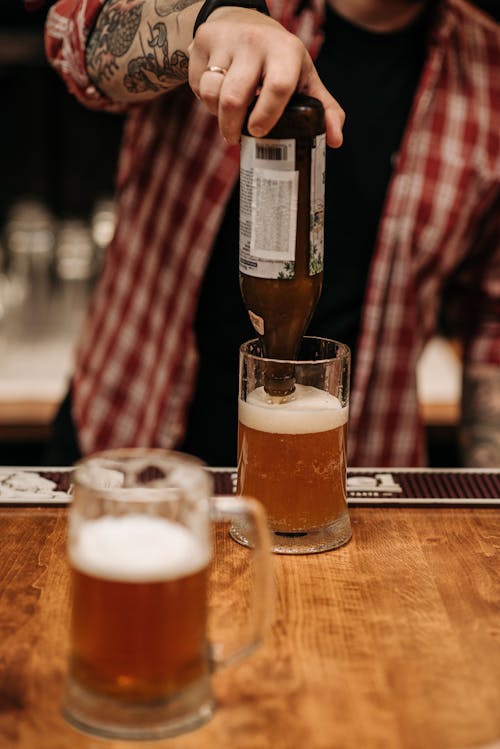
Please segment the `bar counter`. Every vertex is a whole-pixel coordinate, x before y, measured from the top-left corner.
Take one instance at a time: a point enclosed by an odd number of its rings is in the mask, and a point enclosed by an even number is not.
[[[276,591],[273,624],[264,645],[248,658],[213,675],[218,709],[210,722],[193,732],[157,742],[137,743],[99,740],[77,732],[61,719],[59,705],[66,660],[70,577],[65,554],[69,473],[17,469],[0,470],[0,748],[5,749],[92,749],[143,746],[186,749],[476,749],[500,747],[500,470],[471,475],[467,472],[441,472],[435,489],[430,472],[354,471],[349,474],[352,541],[344,547],[328,553],[293,557],[273,556]],[[228,561],[216,569],[219,601],[226,617],[239,616],[242,606],[231,570],[243,550],[224,533],[219,536]],[[216,492],[227,493],[234,486],[234,471],[215,470]],[[472,496],[431,496],[459,493],[464,485]],[[413,485],[419,494],[428,496],[409,496]]]

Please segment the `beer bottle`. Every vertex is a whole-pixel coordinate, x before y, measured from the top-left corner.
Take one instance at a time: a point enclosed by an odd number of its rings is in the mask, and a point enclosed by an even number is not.
[[[325,160],[326,143],[324,110],[320,100],[296,93],[291,99],[279,121],[264,138],[253,138],[248,132],[247,125],[251,107],[242,130],[240,172],[240,239],[239,272],[241,293],[253,326],[258,334],[265,358],[293,360],[297,356],[301,341],[320,296],[323,277],[323,239]],[[294,391],[294,380],[290,367],[275,364],[264,386],[270,395],[285,396]]]

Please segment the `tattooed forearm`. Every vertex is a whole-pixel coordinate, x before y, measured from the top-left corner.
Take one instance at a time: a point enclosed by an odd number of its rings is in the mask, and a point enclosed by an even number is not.
[[[127,73],[124,77],[124,86],[130,93],[140,93],[146,91],[155,91],[167,90],[172,87],[172,81],[186,81],[188,73],[188,59],[186,54],[177,49],[169,58],[167,29],[164,23],[157,22],[153,27],[149,27],[149,34],[146,40],[147,50],[143,47],[142,54],[129,62]]]
[[[467,371],[464,378],[462,428],[462,440],[464,456],[464,464],[469,467],[500,467],[500,367],[494,366],[476,366]]]
[[[125,55],[130,50],[141,25],[143,2],[132,5],[121,0],[109,0],[104,6],[99,16],[94,30],[90,36],[87,44],[86,57],[87,71],[96,85],[101,85],[103,80],[109,80],[119,68],[117,60]]]
[[[150,97],[168,90],[188,80],[188,58],[182,43],[190,39],[179,30],[178,14],[200,0],[154,0],[154,4],[145,0],[107,0],[103,7],[87,43],[86,58],[87,71],[94,84],[102,91],[113,98],[137,99]],[[164,18],[171,15],[171,21]]]

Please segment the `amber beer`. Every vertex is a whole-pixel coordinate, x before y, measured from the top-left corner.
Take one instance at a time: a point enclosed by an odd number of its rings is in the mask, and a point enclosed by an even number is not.
[[[346,453],[348,406],[342,407],[338,399],[329,393],[313,387],[297,384],[295,394],[282,402],[268,396],[262,386],[251,392],[245,400],[239,399],[238,450],[238,491],[259,498],[266,508],[271,530],[280,533],[302,533],[329,526],[346,513]]]
[[[62,716],[75,728],[101,738],[139,741],[164,739],[196,728],[210,719],[216,707],[210,674],[233,660],[247,656],[261,641],[268,628],[272,571],[269,562],[269,539],[265,513],[257,500],[227,496],[213,496],[214,478],[201,461],[191,456],[163,448],[117,448],[89,455],[76,464],[71,475],[73,490],[69,514],[67,548],[73,583],[69,658],[61,704]],[[252,550],[232,582],[237,586],[251,570],[254,586],[242,586],[245,626],[224,627],[224,637],[214,640],[214,629],[208,621],[218,603],[213,596],[209,606],[209,577],[213,584],[212,541],[215,526],[234,522],[251,529]],[[227,549],[215,545],[217,557]]]
[[[246,122],[242,131],[240,171],[240,238],[239,273],[241,293],[251,321],[261,341],[264,356],[273,359],[295,360],[302,339],[316,306],[322,289],[325,159],[326,144],[324,110],[320,100],[296,93],[291,99],[278,123],[264,138],[254,138],[249,134]],[[282,395],[293,391],[293,380],[288,367],[273,365],[269,370],[265,385],[267,392]]]
[[[208,663],[206,638],[208,549],[200,549],[199,541],[188,528],[164,518],[132,514],[119,517],[106,517],[84,521],[69,548],[71,565],[73,569],[73,597],[70,672],[74,680],[89,691],[131,702],[146,703],[178,693],[208,676]]]

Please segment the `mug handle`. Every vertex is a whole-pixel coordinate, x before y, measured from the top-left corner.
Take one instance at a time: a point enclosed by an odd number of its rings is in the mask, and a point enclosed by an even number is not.
[[[243,522],[249,539],[249,550],[253,555],[253,565],[254,581],[248,613],[246,634],[237,645],[211,641],[211,664],[214,671],[222,668],[251,654],[261,643],[270,628],[273,604],[273,577],[271,543],[266,514],[262,504],[256,500],[248,497],[228,496],[211,497],[211,519],[213,523]]]

